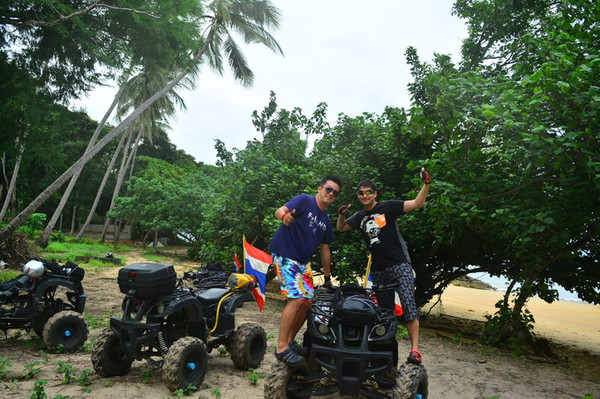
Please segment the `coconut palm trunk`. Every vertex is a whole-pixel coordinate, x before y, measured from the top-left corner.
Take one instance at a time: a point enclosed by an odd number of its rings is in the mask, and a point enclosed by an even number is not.
[[[13,172],[2,209],[0,211],[0,222],[4,219],[7,210],[12,198],[13,198],[16,191],[16,183],[18,174],[20,167],[22,157],[25,147],[25,141],[29,132],[26,129],[21,140],[17,139],[16,147],[17,147],[19,152],[16,158],[15,164]]]
[[[223,66],[221,51],[226,51],[229,58],[229,63],[237,80],[246,86],[251,85],[253,75],[246,62],[240,50],[230,34],[229,30],[233,29],[240,33],[246,43],[260,43],[275,51],[281,52],[280,46],[264,27],[278,27],[279,12],[268,0],[215,0],[207,6],[214,14],[204,16],[209,22],[207,29],[207,35],[201,48],[196,51],[192,59],[192,65],[197,66],[206,54],[209,58],[209,64],[221,73]],[[6,239],[19,227],[51,196],[55,193],[79,170],[121,132],[128,127],[147,109],[155,102],[168,93],[185,77],[192,71],[194,67],[190,67],[185,69],[172,79],[168,84],[145,101],[124,119],[43,191],[24,209],[10,221],[8,225],[0,230],[0,240]]]
[[[119,196],[120,191],[124,181],[126,172],[132,160],[134,153],[133,148],[129,150],[131,146],[131,139],[133,136],[133,129],[131,129],[129,135],[127,143],[123,151],[123,156],[117,179],[114,189],[110,205],[109,212],[115,205],[115,198]],[[105,222],[100,242],[104,243],[106,239],[106,235],[112,218],[108,216],[105,218]],[[140,129],[134,143],[138,142],[140,139],[142,134],[142,130]],[[114,237],[116,237],[117,232],[114,230]]]
[[[61,214],[80,175],[83,167],[76,171],[75,171],[54,213],[40,237],[36,240],[36,244],[43,248],[47,247],[49,238]],[[111,104],[96,128],[88,144],[84,153],[89,151],[94,145],[99,135],[106,123],[108,119],[116,107],[123,92],[124,88],[122,86],[115,96]]]
[[[121,138],[118,144],[108,165],[98,190],[91,208],[86,219],[84,223],[81,227],[76,237],[77,240],[82,239],[81,238],[91,222],[92,219],[97,207],[109,177],[112,172],[112,169],[117,159],[123,145],[126,135],[121,135]]]

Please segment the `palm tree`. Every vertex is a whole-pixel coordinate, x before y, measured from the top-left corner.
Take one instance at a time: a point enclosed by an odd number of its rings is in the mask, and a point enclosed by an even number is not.
[[[113,193],[109,210],[115,206],[115,198],[120,195],[121,188],[124,183],[127,169],[130,171],[129,178],[132,174],[139,144],[143,138],[152,142],[153,134],[161,127],[168,126],[167,119],[175,113],[177,104],[182,108],[186,108],[182,99],[173,89],[164,96],[155,102],[143,112],[140,116],[129,128],[129,141],[123,149],[122,159]],[[171,74],[170,69],[163,66],[158,70],[150,71],[146,70],[137,75],[127,82],[126,87],[117,111],[117,117],[121,118],[137,108],[148,98],[159,89],[167,84]],[[111,218],[106,217],[101,239],[104,243]],[[193,81],[189,79],[181,80],[180,85],[185,84],[188,88],[193,87]],[[132,141],[135,131],[137,131],[137,137]]]
[[[45,248],[48,244],[48,241],[56,223],[58,220],[83,168],[83,166],[74,172],[68,185],[53,215],[42,233],[36,241],[38,245]],[[113,111],[117,105],[123,92],[123,88],[120,88],[108,109],[99,123],[91,137],[84,153],[89,151],[95,144],[99,135]]]
[[[267,29],[279,27],[279,10],[268,0],[216,0],[208,4],[207,8],[211,13],[203,16],[204,20],[208,21],[205,31],[206,35],[202,47],[195,52],[192,58],[192,65],[197,66],[207,57],[210,66],[214,68],[219,72],[223,72],[223,55],[226,55],[236,80],[247,87],[253,83],[253,73],[249,68],[244,56],[232,35],[237,32],[246,44],[260,43],[275,52],[282,53],[280,46]],[[185,77],[194,69],[188,68],[181,72],[165,86],[145,101],[107,134],[30,203],[20,214],[13,218],[9,224],[0,230],[0,240],[5,239],[17,229],[44,202],[59,189],[69,179],[124,129],[130,125],[147,109],[155,102],[167,94]]]

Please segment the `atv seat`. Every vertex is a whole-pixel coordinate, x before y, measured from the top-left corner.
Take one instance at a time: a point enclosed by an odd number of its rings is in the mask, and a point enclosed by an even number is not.
[[[209,305],[217,302],[226,294],[231,291],[226,288],[210,288],[200,292],[196,294],[197,297],[203,305]]]
[[[29,279],[30,278],[24,275],[18,277],[2,283],[0,283],[0,291],[4,292],[4,297],[13,296],[11,295],[15,293],[20,289],[27,289],[27,284],[26,284]]]

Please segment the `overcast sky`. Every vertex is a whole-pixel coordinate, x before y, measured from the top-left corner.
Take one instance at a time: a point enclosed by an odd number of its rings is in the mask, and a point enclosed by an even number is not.
[[[333,126],[339,113],[354,117],[365,112],[381,114],[386,106],[408,107],[411,103],[406,84],[413,82],[404,54],[408,46],[416,47],[421,61],[431,61],[434,53],[450,54],[456,63],[460,58],[460,44],[467,34],[464,22],[451,14],[452,0],[273,0],[281,12],[280,29],[272,33],[283,49],[284,55],[277,55],[259,45],[242,46],[250,67],[255,75],[253,88],[245,88],[236,83],[228,71],[222,77],[206,69],[202,70],[193,93],[179,88],[178,92],[184,99],[188,110],[179,110],[171,124],[170,139],[176,146],[195,157],[196,161],[212,164],[216,162],[215,139],[220,138],[230,150],[234,148],[243,149],[247,141],[261,137],[250,122],[253,110],[261,111],[268,103],[270,90],[276,93],[278,108],[292,109],[299,106],[309,117],[320,102],[326,102],[328,119]],[[96,90],[76,108],[85,107],[93,119],[100,120],[117,90],[114,86]]]

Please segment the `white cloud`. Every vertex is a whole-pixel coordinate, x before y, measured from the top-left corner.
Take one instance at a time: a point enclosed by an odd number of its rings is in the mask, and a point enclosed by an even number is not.
[[[452,0],[424,0],[416,1],[394,0],[283,0],[274,2],[282,14],[280,29],[273,33],[285,53],[282,57],[256,45],[244,48],[244,52],[255,75],[253,88],[245,88],[236,83],[228,71],[223,78],[208,70],[203,70],[193,92],[179,90],[188,108],[178,112],[169,134],[173,143],[200,161],[210,164],[215,163],[214,139],[220,138],[230,148],[244,148],[247,141],[259,137],[251,122],[251,115],[254,110],[262,110],[268,103],[270,90],[276,93],[278,107],[288,109],[300,107],[309,116],[320,102],[327,102],[329,121],[334,123],[339,113],[354,116],[367,112],[381,113],[386,105],[407,107],[411,104],[406,85],[413,80],[403,54],[409,45],[417,48],[421,60],[430,61],[435,53],[451,54],[454,60],[458,62],[461,42],[466,36],[466,29],[463,22],[451,14]],[[110,103],[117,88],[95,90],[83,104],[94,118],[99,120]]]

